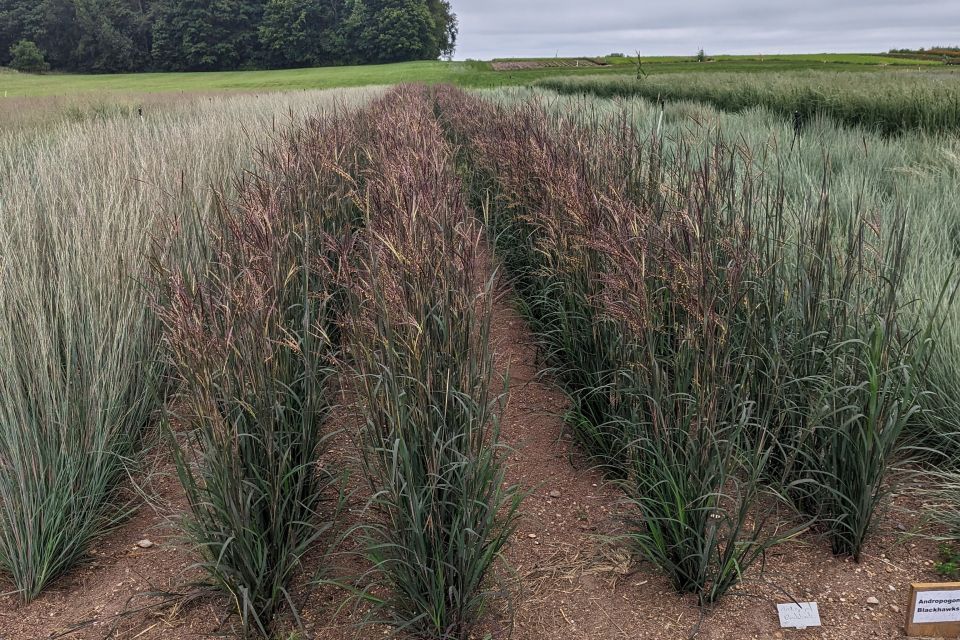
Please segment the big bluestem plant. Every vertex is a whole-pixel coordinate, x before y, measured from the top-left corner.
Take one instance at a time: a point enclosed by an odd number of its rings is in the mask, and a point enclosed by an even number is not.
[[[471,170],[470,190],[477,205],[486,202],[488,231],[520,298],[525,315],[537,337],[547,363],[571,398],[572,408],[567,416],[575,436],[595,463],[616,476],[624,473],[627,435],[606,420],[610,405],[616,403],[616,364],[621,346],[610,325],[601,321],[602,312],[594,301],[602,294],[598,277],[598,253],[585,240],[585,221],[607,205],[591,193],[591,180],[616,179],[608,173],[594,176],[594,159],[598,150],[589,141],[589,133],[570,125],[568,137],[555,137],[551,122],[539,105],[527,105],[516,112],[505,112],[482,102],[465,101],[455,93],[448,92],[441,97],[446,107],[445,116],[451,135],[462,140]]]
[[[517,490],[506,485],[499,440],[498,400],[489,335],[493,284],[483,268],[479,231],[463,202],[451,152],[432,113],[431,104],[423,89],[401,89],[370,119],[375,129],[367,156],[372,161],[364,177],[365,228],[355,251],[346,319],[350,361],[355,369],[364,422],[360,440],[363,466],[372,494],[370,505],[374,520],[360,528],[375,585],[384,589],[384,595],[366,594],[377,604],[370,615],[416,637],[466,640],[481,622],[494,588],[492,568],[513,530],[519,501]]]
[[[627,539],[642,556],[664,570],[678,591],[695,593],[705,606],[713,603],[741,581],[753,564],[762,562],[768,549],[799,532],[802,527],[782,526],[777,511],[783,503],[777,487],[771,488],[762,481],[769,454],[767,428],[745,389],[750,372],[748,347],[738,330],[740,308],[752,285],[757,262],[746,208],[728,206],[738,198],[751,199],[754,184],[738,174],[725,147],[719,145],[699,164],[679,153],[683,164],[665,171],[655,165],[661,157],[654,143],[650,172],[670,178],[670,189],[652,188],[616,206],[616,215],[606,215],[592,222],[591,244],[604,259],[602,303],[606,321],[616,323],[622,347],[618,373],[618,400],[607,418],[632,437],[627,446],[629,471],[620,482],[632,511]]]
[[[0,313],[5,327],[0,338],[0,356],[5,364],[0,381],[0,567],[10,578],[23,601],[33,600],[48,583],[84,557],[94,539],[121,521],[130,511],[132,494],[123,494],[123,485],[146,441],[147,428],[160,406],[156,388],[161,369],[155,364],[159,327],[143,300],[142,285],[136,281],[142,258],[131,250],[147,250],[131,236],[118,236],[112,249],[95,242],[98,221],[54,215],[45,209],[21,223],[30,239],[3,234],[2,240],[11,253],[0,261]],[[90,244],[78,250],[75,237],[88,239]]]
[[[298,610],[291,585],[304,555],[330,527],[339,503],[338,480],[318,465],[331,429],[326,423],[331,403],[330,376],[334,368],[337,335],[333,323],[342,299],[336,288],[338,266],[334,241],[348,230],[356,214],[347,195],[353,184],[332,166],[342,164],[348,135],[339,116],[320,116],[287,136],[277,150],[261,159],[262,174],[247,178],[240,186],[238,203],[221,202],[219,213],[206,228],[207,256],[186,268],[162,271],[165,296],[158,306],[171,362],[182,388],[186,442],[173,441],[178,473],[192,512],[185,523],[187,533],[202,555],[204,568],[212,584],[229,595],[245,631],[268,635],[278,612]]]
[[[918,417],[924,390],[924,378],[931,347],[931,325],[919,322],[902,293],[903,269],[908,254],[902,218],[884,230],[858,212],[840,223],[840,233],[831,232],[835,216],[824,197],[817,211],[801,229],[791,273],[777,284],[788,292],[779,317],[782,325],[779,344],[787,346],[786,353],[776,354],[769,348],[762,372],[776,379],[766,381],[768,390],[786,376],[787,390],[766,394],[778,404],[778,413],[790,419],[778,421],[775,460],[781,463],[799,508],[814,517],[828,535],[834,553],[859,557],[877,513],[890,486],[892,469],[913,453],[903,437],[909,424]],[[934,316],[940,304],[933,300]]]

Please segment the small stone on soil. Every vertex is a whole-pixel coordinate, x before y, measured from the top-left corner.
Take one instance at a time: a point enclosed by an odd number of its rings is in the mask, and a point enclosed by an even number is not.
[[[153,547],[154,543],[148,539],[142,539],[136,543],[136,546],[143,549],[147,549]]]
[[[872,605],[876,605],[880,604],[880,603],[879,599],[873,596],[871,596],[866,599],[867,604]]]
[[[549,492],[549,496],[552,498],[560,498],[562,493],[558,490],[553,490]]]

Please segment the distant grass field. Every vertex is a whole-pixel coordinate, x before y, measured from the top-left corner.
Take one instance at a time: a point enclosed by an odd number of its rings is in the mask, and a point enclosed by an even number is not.
[[[837,65],[895,65],[916,66],[917,60],[881,54],[843,53],[817,53],[819,54],[727,55],[707,56],[707,64],[720,63],[785,63],[793,65],[800,64],[805,65],[813,63]],[[672,64],[697,63],[696,56],[640,56],[644,64]],[[627,65],[632,66],[636,64],[636,56],[625,52],[624,55],[590,56],[580,57],[605,62],[611,65]],[[515,61],[534,60],[549,61],[555,58],[500,58],[493,61]],[[925,64],[939,64],[940,60],[921,60]]]
[[[538,85],[566,94],[590,94],[603,98],[623,98],[638,97],[655,100],[706,102],[724,110],[741,111],[762,106],[791,119],[797,113],[804,123],[824,114],[848,126],[860,126],[892,134],[915,130],[930,133],[960,131],[960,73],[945,66],[933,71],[918,72],[915,67],[899,67],[885,73],[861,74],[837,73],[831,68],[772,74],[742,74],[695,72],[654,75],[638,80],[629,76],[604,75],[550,78],[539,81]]]
[[[550,76],[606,73],[613,74],[634,73],[635,58],[606,57],[609,67],[574,68],[544,68],[502,71],[495,71],[489,62],[472,61],[460,62],[425,61],[384,65],[355,66],[284,70],[190,73],[155,73],[100,75],[55,74],[35,75],[0,72],[0,97],[62,96],[96,93],[160,93],[240,91],[244,92],[313,89],[394,84],[403,82],[450,83],[467,87],[491,87],[526,84]],[[700,71],[762,72],[828,68],[851,71],[876,70],[886,65],[911,66],[940,66],[937,62],[911,60],[864,54],[806,54],[771,56],[717,56],[701,64],[690,57],[643,57],[645,73]]]

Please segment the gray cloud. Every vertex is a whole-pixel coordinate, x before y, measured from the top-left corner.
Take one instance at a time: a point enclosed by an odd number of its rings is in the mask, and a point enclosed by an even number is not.
[[[960,45],[960,1],[956,0],[718,0],[678,0],[674,2],[628,2],[624,0],[452,0],[461,25],[457,57],[484,59],[509,56],[598,55],[616,51],[632,54],[638,50],[645,55],[690,55],[702,46],[709,53],[883,52],[892,47],[927,47],[935,45]]]

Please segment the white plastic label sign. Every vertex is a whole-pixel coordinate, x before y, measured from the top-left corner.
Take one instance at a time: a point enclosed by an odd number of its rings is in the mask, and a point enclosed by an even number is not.
[[[921,591],[917,593],[914,603],[914,608],[912,622],[917,623],[929,623],[952,622],[960,621],[960,590],[944,590],[942,591]]]
[[[819,615],[818,606],[816,602],[805,602],[801,603],[790,603],[777,605],[781,628],[792,628],[803,629],[809,627],[820,627],[821,623]]]

